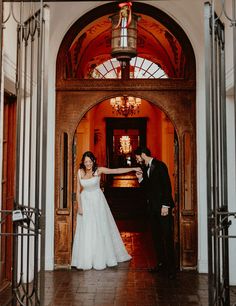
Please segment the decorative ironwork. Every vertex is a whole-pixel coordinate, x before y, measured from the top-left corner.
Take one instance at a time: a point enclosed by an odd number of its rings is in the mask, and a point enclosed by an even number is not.
[[[223,24],[215,12],[215,1],[205,3],[205,30],[206,86],[206,114],[207,166],[207,193],[208,215],[208,251],[209,305],[225,306],[230,304],[229,279],[229,238],[236,238],[236,235],[229,235],[229,228],[232,222],[236,217],[236,212],[228,212],[227,153],[226,121],[225,60],[225,29]],[[221,15],[230,20],[233,28],[233,33],[234,85],[236,81],[236,37],[235,0],[232,0],[232,8],[233,16],[231,19],[225,10],[225,1],[222,0],[222,10]],[[236,107],[236,86],[234,86],[234,102]]]
[[[142,99],[133,97],[127,96],[122,96],[118,97],[112,98],[110,100],[110,103],[113,109],[113,113],[119,115],[124,116],[126,117],[136,115],[134,114],[139,113],[139,107],[141,104],[141,100]]]
[[[0,69],[0,73],[2,70],[2,46],[3,30],[11,16],[15,22],[17,30],[16,67],[17,122],[16,139],[16,164],[15,187],[14,210],[0,210],[0,227],[5,230],[0,230],[0,236],[13,236],[12,288],[12,295],[10,303],[14,306],[19,305],[43,305],[44,301],[45,239],[45,213],[46,191],[46,177],[47,125],[47,101],[46,94],[42,89],[46,90],[45,71],[44,67],[46,59],[45,52],[45,8],[42,0],[37,4],[25,5],[23,0],[18,6],[14,13],[14,2],[7,3],[9,10],[6,20],[3,20],[3,1],[0,2],[1,13],[0,28],[0,52],[1,56]],[[7,232],[5,223],[11,224],[12,231]],[[26,10],[29,14],[27,20],[23,20]],[[32,164],[36,172],[32,173]],[[0,99],[4,96],[1,94]],[[36,139],[35,144],[33,139]]]
[[[14,210],[0,210],[0,223],[1,227],[5,224],[7,220],[10,221],[14,229],[17,227],[17,231],[13,230],[13,232],[1,232],[1,236],[13,236],[14,242],[15,243],[17,239],[18,248],[18,255],[14,254],[13,267],[13,276],[12,297],[8,304],[14,305],[18,305],[19,302],[21,306],[22,305],[40,305],[39,285],[38,282],[39,280],[37,276],[39,271],[32,277],[34,273],[30,270],[30,266],[33,265],[36,260],[38,261],[39,257],[37,253],[34,253],[34,257],[30,258],[29,257],[33,247],[33,241],[37,244],[36,237],[42,234],[41,228],[37,224],[37,220],[41,221],[40,220],[41,216],[41,210],[37,210],[36,208],[20,205],[18,207],[22,214],[23,218],[17,221],[13,221]],[[15,261],[19,260],[16,266]],[[25,257],[28,260],[24,260]]]

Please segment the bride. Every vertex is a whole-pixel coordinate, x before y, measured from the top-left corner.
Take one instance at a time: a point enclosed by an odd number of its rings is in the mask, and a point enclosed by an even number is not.
[[[127,252],[116,225],[105,197],[100,187],[100,180],[101,174],[121,174],[136,171],[140,172],[141,168],[121,168],[113,169],[102,167],[97,167],[96,159],[93,153],[87,150],[83,155],[78,173],[77,182],[77,201],[78,205],[77,212],[77,222],[73,245],[71,266],[85,270],[93,268],[99,270],[115,266],[120,262],[128,261],[132,258]]]

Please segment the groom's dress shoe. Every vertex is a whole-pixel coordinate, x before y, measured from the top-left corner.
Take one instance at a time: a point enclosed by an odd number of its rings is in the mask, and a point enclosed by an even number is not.
[[[157,273],[163,270],[164,268],[164,267],[163,263],[159,263],[157,266],[150,268],[147,270],[151,273]]]

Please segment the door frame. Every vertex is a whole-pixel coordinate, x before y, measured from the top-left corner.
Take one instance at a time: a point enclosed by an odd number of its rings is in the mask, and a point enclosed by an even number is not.
[[[3,130],[3,158],[2,181],[2,205],[1,209],[4,211],[12,211],[14,206],[14,199],[15,183],[14,179],[15,175],[16,147],[16,97],[5,92],[4,95],[4,114],[3,123],[4,121]],[[8,235],[6,236],[2,235],[0,242],[0,251],[1,249],[0,262],[1,266],[0,267],[0,292],[10,284],[12,279],[12,236]],[[13,230],[12,225],[11,214],[6,212],[2,214],[1,233],[12,233]]]
[[[55,157],[55,262],[56,266],[66,265],[70,266],[71,251],[72,243],[72,230],[73,224],[72,220],[73,200],[73,184],[72,180],[73,174],[73,159],[72,148],[75,131],[80,121],[89,109],[90,109],[98,103],[116,96],[123,95],[134,96],[140,97],[152,103],[158,107],[168,116],[175,128],[179,146],[179,175],[178,179],[179,185],[179,217],[180,253],[179,263],[180,269],[196,269],[197,265],[197,197],[196,192],[197,188],[196,171],[196,137],[195,108],[196,90],[195,81],[189,80],[156,79],[143,82],[143,80],[127,80],[125,83],[109,80],[109,87],[106,80],[92,80],[92,85],[90,80],[74,80],[69,82],[65,80],[65,84],[61,84],[57,91],[56,124],[55,149],[56,152]],[[59,190],[60,182],[60,138],[63,133],[67,133],[68,137],[68,206],[65,208],[60,208],[60,194]]]
[[[118,79],[82,79],[70,78],[67,73],[68,65],[68,53],[73,42],[79,33],[101,16],[112,14],[117,7],[115,3],[107,3],[88,11],[75,22],[66,33],[62,41],[57,55],[56,74],[56,124],[55,147],[55,259],[56,265],[70,265],[72,241],[72,230],[73,224],[72,219],[73,203],[73,155],[72,150],[75,131],[80,121],[87,111],[100,102],[118,96],[124,95],[138,97],[152,103],[165,113],[172,123],[175,129],[179,146],[178,175],[179,225],[180,247],[180,260],[179,264],[181,269],[193,269],[197,267],[197,243],[198,239],[197,224],[197,210],[196,129],[196,65],[194,51],[187,35],[178,23],[163,11],[153,6],[143,3],[135,3],[135,12],[146,15],[165,25],[180,43],[185,57],[184,63],[182,57],[178,58],[183,69],[179,78],[159,79],[132,79],[126,80]],[[66,208],[60,208],[60,141],[62,133],[68,133],[68,181],[67,191],[68,199]]]

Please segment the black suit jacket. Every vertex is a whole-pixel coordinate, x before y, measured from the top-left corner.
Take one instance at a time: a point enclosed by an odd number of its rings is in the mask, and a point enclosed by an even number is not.
[[[145,188],[146,194],[149,201],[149,210],[159,212],[162,206],[163,205],[170,206],[170,208],[174,208],[174,202],[172,196],[172,191],[170,179],[167,167],[164,162],[160,161],[156,159],[153,159],[150,167],[149,178],[145,171],[143,175],[143,179],[140,184]]]

